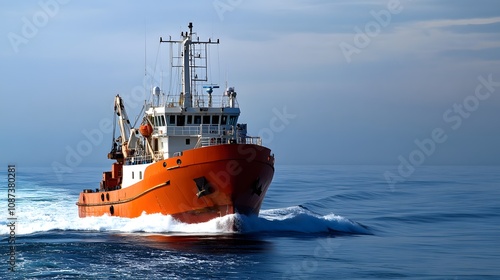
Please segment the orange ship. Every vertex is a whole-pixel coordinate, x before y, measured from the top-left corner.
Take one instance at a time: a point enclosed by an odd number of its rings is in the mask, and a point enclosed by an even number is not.
[[[113,147],[107,158],[115,160],[110,171],[104,173],[99,189],[94,190],[86,189],[80,195],[77,203],[80,217],[107,215],[132,218],[145,214],[159,213],[172,216],[182,222],[191,223],[205,222],[214,218],[236,213],[247,215],[257,215],[274,174],[274,156],[269,149],[263,146],[260,138],[247,136],[247,125],[237,123],[240,112],[234,88],[228,87],[221,96],[212,95],[219,86],[208,83],[208,61],[207,56],[209,46],[220,42],[210,40],[206,41],[194,40],[193,25],[189,23],[189,31],[181,33],[181,40],[164,40],[160,37],[160,42],[180,45],[178,56],[171,56],[173,69],[178,66],[182,90],[179,94],[165,96],[158,86],[153,88],[151,102],[145,106],[142,124],[138,129],[132,127],[128,118],[122,98],[118,94],[115,99],[115,117],[121,134],[117,137],[113,136]]]

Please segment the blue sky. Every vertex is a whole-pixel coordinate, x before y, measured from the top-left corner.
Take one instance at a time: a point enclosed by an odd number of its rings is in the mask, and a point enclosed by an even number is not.
[[[201,38],[220,38],[218,50],[220,65],[214,72],[215,82],[224,85],[226,81],[236,88],[242,113],[240,120],[247,123],[251,134],[263,136],[265,144],[275,151],[278,164],[385,164],[396,168],[405,160],[414,165],[429,164],[500,164],[500,1],[433,1],[387,0],[341,1],[319,0],[270,1],[256,0],[174,1],[80,1],[72,0],[6,1],[0,1],[0,72],[0,119],[3,129],[0,150],[0,164],[51,166],[55,162],[71,167],[109,164],[106,155],[111,145],[111,134],[100,126],[101,122],[111,119],[113,96],[118,93],[125,97],[125,103],[136,105],[134,97],[145,81],[145,65],[152,70],[156,64],[159,37],[178,36],[191,20]],[[78,160],[67,155],[79,149]],[[139,109],[135,106],[129,109],[131,115]],[[165,47],[160,59],[167,58]]]

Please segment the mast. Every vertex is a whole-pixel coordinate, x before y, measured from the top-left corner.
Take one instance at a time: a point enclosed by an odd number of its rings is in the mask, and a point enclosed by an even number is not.
[[[188,108],[192,107],[191,83],[190,72],[190,48],[192,32],[192,28],[193,26],[191,21],[188,26],[190,30],[188,35],[187,31],[183,41],[183,76],[182,85],[184,96],[184,108]]]
[[[175,43],[182,44],[182,65],[179,67],[182,67],[182,93],[184,96],[183,108],[189,108],[193,107],[192,84],[193,81],[206,81],[206,79],[200,78],[196,76],[193,80],[191,76],[191,71],[196,68],[204,68],[195,65],[195,61],[196,57],[193,51],[191,46],[197,44],[201,44],[205,45],[205,49],[208,44],[219,44],[219,39],[213,43],[210,38],[208,41],[199,41],[199,37],[197,41],[193,41],[193,25],[190,21],[188,25],[189,31],[181,32],[181,41],[170,40],[164,40],[160,36],[160,43]]]

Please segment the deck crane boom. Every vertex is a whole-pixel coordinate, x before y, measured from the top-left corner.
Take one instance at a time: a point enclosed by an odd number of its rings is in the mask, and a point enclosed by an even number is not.
[[[119,95],[116,95],[115,100],[115,107],[114,105],[115,112],[119,118],[118,121],[120,129],[121,137],[121,144],[123,156],[127,158],[131,152],[131,149],[134,148],[135,144],[133,141],[134,132],[131,127],[131,125],[126,112],[122,99]]]

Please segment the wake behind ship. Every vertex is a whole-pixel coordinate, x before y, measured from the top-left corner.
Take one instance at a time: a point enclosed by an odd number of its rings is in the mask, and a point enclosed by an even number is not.
[[[151,100],[145,107],[141,125],[137,128],[132,127],[122,99],[118,94],[115,98],[115,116],[120,132],[120,136],[113,135],[113,147],[107,158],[115,161],[111,167],[111,171],[104,172],[99,190],[86,189],[80,195],[77,203],[80,217],[108,215],[133,218],[145,214],[159,213],[172,216],[182,222],[191,223],[203,222],[229,214],[257,215],[274,174],[274,156],[269,149],[263,146],[260,138],[247,136],[247,125],[238,123],[240,112],[234,88],[229,87],[219,96],[213,94],[218,85],[208,83],[208,50],[210,45],[218,44],[219,40],[200,41],[192,31],[193,25],[189,23],[189,31],[182,32],[180,40],[164,40],[160,37],[160,42],[178,46],[179,53],[171,58],[172,69],[178,69],[181,93],[164,95],[159,87],[154,87]]]

